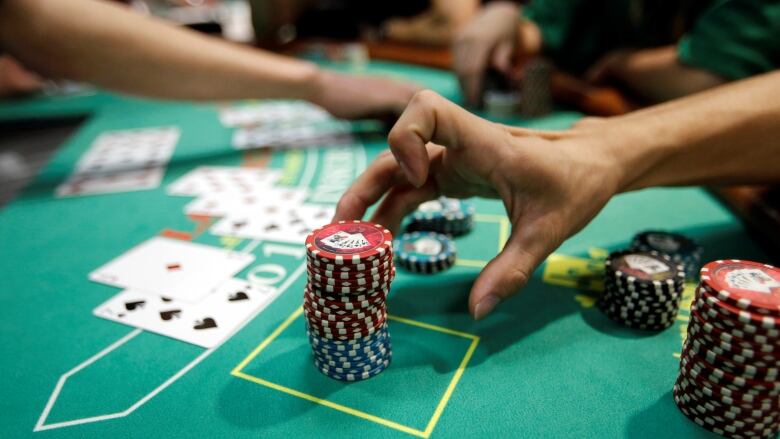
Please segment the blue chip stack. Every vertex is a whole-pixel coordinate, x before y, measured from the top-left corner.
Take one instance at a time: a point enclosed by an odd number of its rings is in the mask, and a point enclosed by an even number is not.
[[[414,273],[433,274],[441,272],[450,268],[455,264],[457,256],[456,247],[454,241],[446,235],[434,232],[413,232],[405,233],[393,242],[393,248],[397,259],[398,265],[407,270]]]
[[[411,232],[418,231],[431,231],[455,236],[459,236],[467,233],[473,228],[475,209],[472,203],[462,200],[444,197],[439,197],[438,199],[429,201],[420,205],[417,210],[410,215],[410,221],[407,227],[407,231]]]
[[[674,263],[683,264],[687,279],[692,280],[698,279],[699,271],[702,265],[703,248],[692,239],[680,234],[663,231],[650,230],[638,234],[634,236],[631,246],[632,251],[648,252],[653,251],[667,255]]]

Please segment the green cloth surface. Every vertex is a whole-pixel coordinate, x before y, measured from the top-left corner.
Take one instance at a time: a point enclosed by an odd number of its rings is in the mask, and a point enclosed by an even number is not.
[[[770,71],[780,66],[780,4],[775,0],[717,0],[660,2],[648,0],[613,0],[594,2],[582,0],[535,0],[523,8],[523,15],[538,25],[542,34],[544,51],[562,68],[580,74],[610,51],[623,48],[647,48],[678,43],[678,56],[680,61],[688,65],[706,70],[729,80],[739,79]]]
[[[90,109],[91,117],[62,147],[29,188],[0,214],[0,422],[3,438],[228,437],[232,438],[351,437],[495,437],[700,438],[713,436],[681,415],[671,398],[685,321],[659,334],[640,333],[618,327],[590,305],[595,293],[545,282],[539,269],[523,292],[500,306],[493,315],[477,323],[467,313],[467,294],[481,264],[490,259],[501,245],[503,209],[498,201],[475,200],[478,216],[474,232],[456,240],[460,261],[455,268],[436,276],[415,275],[399,270],[388,300],[394,355],[390,368],[371,380],[353,384],[338,383],[320,374],[313,366],[299,311],[305,282],[304,259],[299,247],[264,241],[252,251],[258,259],[238,276],[274,264],[286,274],[273,284],[285,292],[221,346],[208,350],[92,316],[92,310],[120,290],[88,281],[87,273],[165,229],[193,231],[196,225],[181,212],[190,198],[167,196],[165,187],[198,165],[240,165],[246,157],[229,146],[232,130],[220,125],[216,106],[123,99]],[[616,249],[626,246],[634,233],[650,228],[675,230],[699,240],[705,248],[704,260],[726,258],[767,259],[734,216],[701,188],[644,190],[615,197],[586,229],[564,243],[556,253],[586,258],[591,248]],[[183,132],[161,186],[153,190],[62,199],[53,198],[53,190],[101,131],[177,124]],[[346,186],[387,145],[382,136],[363,136],[361,147],[272,153],[268,166],[283,170],[285,183],[311,187],[318,202],[335,202],[334,181]],[[449,73],[389,63],[372,63],[367,71],[414,79],[458,101],[456,80]],[[513,119],[514,124],[551,129],[567,128],[580,115],[561,112],[536,120]],[[235,245],[204,232],[194,241],[217,246]],[[40,103],[42,114],[57,114],[56,103]]]

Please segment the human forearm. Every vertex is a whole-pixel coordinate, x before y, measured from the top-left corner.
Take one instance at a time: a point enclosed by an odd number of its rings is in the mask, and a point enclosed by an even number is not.
[[[136,15],[118,6],[100,1],[84,0],[7,0],[0,4],[0,41],[3,47],[33,68],[45,74],[90,82],[124,92],[168,98],[223,99],[267,97],[312,98],[319,69],[311,64],[231,44],[149,18]]]
[[[620,172],[616,184],[617,191],[622,192],[654,186],[775,182],[780,181],[780,122],[780,71],[725,86],[650,108],[583,129],[582,136],[596,140],[593,144],[601,143],[615,161],[615,167]]]
[[[609,64],[606,68],[605,76],[618,81],[643,98],[651,102],[662,102],[705,90],[724,83],[723,79],[705,70],[683,64],[679,62],[675,45],[656,48],[628,51],[621,51],[608,56]]]

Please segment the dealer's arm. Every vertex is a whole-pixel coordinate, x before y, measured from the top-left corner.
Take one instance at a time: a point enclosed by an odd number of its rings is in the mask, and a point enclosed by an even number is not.
[[[780,71],[723,86],[624,116],[600,120],[587,120],[564,132],[539,132],[487,122],[428,90],[417,94],[389,134],[390,153],[380,156],[340,199],[335,219],[361,218],[369,206],[384,198],[372,218],[396,231],[403,217],[421,203],[441,195],[457,197],[477,196],[502,199],[513,227],[510,239],[502,251],[485,267],[471,289],[469,308],[476,319],[486,316],[501,301],[514,294],[525,285],[536,267],[561,243],[584,227],[615,194],[653,186],[741,183],[780,182],[780,85]]]
[[[47,76],[88,82],[123,92],[164,98],[189,99],[293,98],[306,99],[322,106],[338,116],[357,117],[389,112],[399,114],[416,90],[415,86],[385,79],[354,76],[327,72],[310,63],[230,43],[173,25],[161,20],[139,15],[121,6],[100,0],[0,0],[0,47],[29,67]]]

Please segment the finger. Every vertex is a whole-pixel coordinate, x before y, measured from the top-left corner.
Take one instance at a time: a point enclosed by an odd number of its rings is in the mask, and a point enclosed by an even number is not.
[[[393,185],[405,182],[405,178],[401,172],[395,159],[388,151],[380,155],[357,179],[343,195],[338,202],[333,221],[361,219],[368,208],[379,200]]]
[[[484,268],[475,282],[470,293],[469,304],[470,311],[476,320],[480,320],[490,313],[499,303],[515,294],[526,285],[535,269],[554,248],[557,244],[546,240],[542,235],[531,235],[521,227],[513,227],[513,231],[503,250]]]
[[[420,187],[427,181],[429,168],[429,159],[426,143],[432,142],[450,149],[458,149],[461,145],[489,143],[496,135],[504,133],[498,126],[476,116],[429,90],[425,90],[416,94],[388,135],[388,142],[392,152],[410,183],[416,187]]]
[[[433,180],[429,180],[426,184],[419,188],[408,186],[396,186],[391,189],[372,216],[372,221],[383,225],[394,233],[398,230],[404,217],[413,211],[422,203],[434,199],[439,195],[438,190]]]
[[[505,75],[510,75],[512,68],[513,47],[511,43],[503,40],[493,51],[491,63],[494,68]]]
[[[470,41],[461,43],[456,46],[454,69],[458,77],[464,100],[469,105],[478,106],[480,98],[484,72],[487,65],[489,48],[482,43]]]

